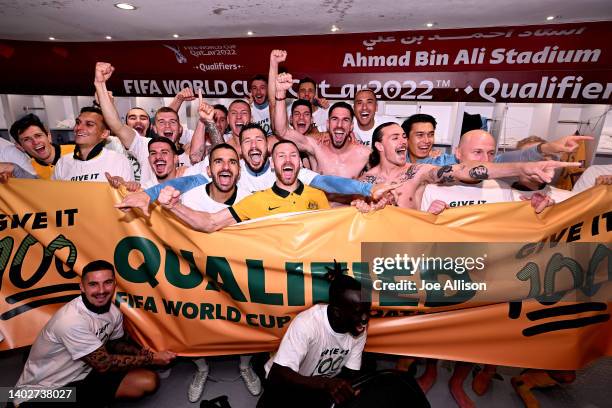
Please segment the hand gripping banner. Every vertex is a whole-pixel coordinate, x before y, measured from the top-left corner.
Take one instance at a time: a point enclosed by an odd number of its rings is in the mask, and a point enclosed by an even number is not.
[[[574,369],[600,356],[612,355],[610,239],[612,235],[612,187],[592,188],[536,216],[528,203],[491,204],[450,209],[438,216],[394,207],[366,215],[349,208],[280,216],[234,226],[210,235],[190,230],[168,213],[156,207],[149,219],[134,211],[124,213],[113,208],[121,194],[104,184],[11,180],[0,189],[0,351],[31,344],[47,320],[63,304],[79,294],[78,275],[84,265],[95,259],[113,261],[117,270],[117,290],[115,300],[124,314],[128,329],[138,341],[154,349],[169,349],[188,356],[233,354],[275,350],[292,317],[314,303],[327,300],[327,284],[322,277],[336,261],[362,282],[365,296],[371,296],[373,308],[366,349],[374,352],[549,369]]]

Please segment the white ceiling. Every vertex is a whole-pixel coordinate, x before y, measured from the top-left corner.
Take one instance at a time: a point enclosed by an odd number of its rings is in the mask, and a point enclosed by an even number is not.
[[[114,40],[159,40],[172,38],[172,34],[177,33],[183,38],[210,38],[243,37],[250,29],[258,36],[270,36],[316,34],[328,34],[332,25],[337,24],[341,33],[424,29],[427,22],[436,22],[434,29],[447,28],[537,24],[547,24],[546,16],[552,15],[559,16],[553,23],[606,20],[612,20],[612,0],[432,0],[418,1],[396,0],[142,0],[127,0],[138,8],[134,11],[122,11],[113,6],[118,0],[0,0],[0,39],[46,41],[50,35],[61,41],[105,41],[104,36],[111,35]]]

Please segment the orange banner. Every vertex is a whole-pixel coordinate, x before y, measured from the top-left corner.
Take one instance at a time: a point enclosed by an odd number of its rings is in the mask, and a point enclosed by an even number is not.
[[[518,246],[508,244],[507,253],[489,256],[483,276],[470,272],[466,276],[489,283],[489,298],[479,293],[464,302],[431,303],[431,291],[416,291],[412,305],[383,303],[382,293],[373,292],[373,313],[366,347],[367,351],[517,366],[562,369],[578,368],[597,357],[612,354],[610,239],[612,235],[612,187],[600,187],[586,191],[536,216],[528,203],[506,203],[450,209],[439,216],[391,207],[366,216],[348,208],[272,218],[236,226],[209,235],[191,230],[158,208],[147,219],[133,212],[125,214],[113,208],[120,194],[104,184],[13,180],[0,187],[0,290],[0,351],[31,344],[46,321],[65,302],[78,294],[78,273],[87,262],[103,258],[116,264],[118,285],[116,299],[136,340],[155,349],[169,349],[189,356],[233,354],[275,350],[292,317],[315,302],[326,300],[327,283],[321,278],[335,258],[360,278],[371,274],[362,251],[362,243],[448,242],[526,243]],[[560,243],[594,243],[578,254],[566,252]]]

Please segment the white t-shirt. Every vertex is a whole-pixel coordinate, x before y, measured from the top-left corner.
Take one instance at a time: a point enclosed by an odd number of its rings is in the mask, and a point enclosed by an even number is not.
[[[266,107],[262,109],[257,108],[255,104],[251,104],[251,122],[258,123],[263,129],[266,135],[272,135],[271,123],[270,118],[269,108],[266,104]]]
[[[366,330],[356,338],[349,333],[337,333],[331,327],[327,315],[327,304],[318,304],[298,314],[292,322],[283,337],[279,348],[275,355],[265,364],[266,376],[268,375],[273,363],[289,368],[303,376],[318,376],[333,377],[337,375],[344,366],[353,370],[360,370],[362,354],[366,342],[367,334]]]
[[[263,166],[259,172],[255,173],[247,166],[243,159],[240,160],[241,173],[237,184],[239,188],[249,193],[265,190],[272,187],[276,180],[276,176],[271,166],[271,160],[269,157],[267,164]],[[204,160],[192,166],[186,170],[184,176],[202,174],[209,178],[205,168],[210,164],[208,155]],[[298,178],[304,185],[309,185],[318,174],[310,169],[300,168]]]
[[[0,137],[0,149],[7,146],[12,145],[14,144],[12,142],[8,140],[3,137]]]
[[[523,196],[530,198],[535,193],[539,193],[550,197],[557,203],[561,202],[577,194],[576,192],[566,190],[546,185],[543,189],[530,191],[526,191],[518,190],[513,188],[512,191],[514,201],[522,201],[520,197]]]
[[[440,200],[446,203],[451,207],[458,207],[468,205],[505,202],[510,202],[514,201],[511,188],[507,183],[495,180],[485,180],[476,184],[466,184],[459,182],[452,185],[444,185],[430,184],[426,186],[421,203],[421,211],[427,211],[432,202],[436,200]]]
[[[312,119],[315,124],[320,132],[325,132],[329,129],[327,128],[328,122],[328,117],[329,107],[328,109],[324,109],[319,107],[319,108],[314,111],[312,115]]]
[[[19,166],[24,170],[33,175],[36,175],[36,172],[33,167],[31,163],[31,158],[25,153],[17,148],[13,143],[9,142],[2,138],[0,138],[2,140],[2,144],[0,144],[0,162],[14,163]]]
[[[260,171],[256,173],[251,170],[246,164],[244,160],[240,160],[241,172],[240,178],[238,182],[238,186],[251,193],[268,189],[272,187],[276,181],[276,176],[271,164],[271,159],[268,159],[268,161]],[[300,168],[298,178],[304,185],[309,185],[318,174],[306,168]]]
[[[104,146],[106,149],[114,151],[123,155],[127,157],[131,164],[133,169],[134,176],[134,180],[141,183],[141,177],[142,167],[140,163],[133,153],[129,152],[123,145],[118,137],[110,135],[106,140],[106,144]]]
[[[43,328],[32,346],[29,356],[15,388],[41,388],[54,389],[64,386],[69,383],[83,379],[91,372],[92,367],[80,359],[104,345],[109,339],[114,340],[123,337],[122,314],[112,302],[108,313],[98,314],[88,310],[79,296],[61,307]],[[23,401],[14,401],[18,403]]]
[[[120,176],[126,181],[134,181],[133,169],[129,161],[125,156],[110,150],[103,148],[97,156],[85,161],[76,159],[73,154],[68,154],[61,157],[54,168],[54,172],[52,176],[52,180],[79,181],[106,182],[105,172],[109,173],[113,176]]]
[[[182,152],[178,157],[178,167],[183,167],[181,166],[187,167],[191,167],[191,161],[187,152]]]
[[[353,131],[357,139],[363,144],[371,148],[371,143],[372,139],[373,131],[380,125],[387,122],[392,122],[396,123],[401,124],[397,118],[391,116],[375,115],[374,120],[374,126],[369,130],[365,131],[360,129],[356,117],[353,121]]]
[[[185,145],[190,143],[192,139],[194,132],[194,130],[189,129],[185,126],[183,126],[183,131],[179,139],[179,143],[182,145]]]
[[[208,179],[208,176],[206,170],[206,169],[209,164],[209,157],[208,155],[203,158],[203,160],[193,165],[188,167],[185,171],[184,176],[187,176],[201,174],[205,175]]]
[[[579,193],[594,186],[597,177],[604,175],[612,175],[612,163],[607,165],[592,165],[585,170],[576,183],[573,187],[572,191],[575,193]]]
[[[223,203],[218,202],[212,199],[209,195],[206,188],[211,183],[199,186],[188,191],[181,195],[180,199],[182,204],[196,211],[202,211],[210,213],[214,213],[226,208],[233,204],[237,203],[250,194],[251,193],[240,187],[237,188],[235,197],[233,202]]]
[[[149,138],[139,135],[135,129],[134,131],[135,135],[131,145],[128,147],[128,152],[136,158],[140,166],[140,183],[143,188],[149,188],[159,183],[154,172],[150,165],[148,158],[149,154],[148,147]]]

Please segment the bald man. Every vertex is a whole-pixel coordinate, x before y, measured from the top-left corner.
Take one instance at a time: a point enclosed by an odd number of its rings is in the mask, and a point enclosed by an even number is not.
[[[425,188],[420,208],[423,211],[433,210],[429,212],[440,213],[444,208],[478,204],[505,202],[513,202],[513,197],[510,185],[503,181],[497,180],[481,180],[474,182],[455,182],[449,185],[429,185]],[[472,130],[463,135],[455,154],[459,163],[473,161],[492,163],[495,155],[496,144],[492,134],[482,130]]]
[[[439,214],[447,208],[490,203],[513,202],[515,198],[511,186],[504,181],[488,179],[474,182],[458,181],[445,185],[429,185],[425,188],[421,202],[420,210],[435,214]],[[460,163],[474,161],[490,163],[495,159],[496,142],[491,134],[482,130],[475,130],[464,133],[454,155]],[[472,363],[457,362],[452,376],[449,382],[449,387],[453,397],[460,407],[472,407],[473,403],[463,388],[463,383],[472,369]],[[472,388],[479,395],[483,395],[489,387],[490,382],[495,372],[495,366],[486,365],[473,380]],[[434,384],[436,376],[436,360],[428,359],[425,372],[418,380],[425,393]],[[530,200],[535,212],[539,213],[555,202],[546,194],[538,194],[534,192],[526,197]],[[532,180],[523,175],[518,178],[530,186],[547,185],[541,180]]]
[[[440,166],[457,164],[459,161],[457,156],[453,154],[445,153],[435,157],[429,157],[434,144],[434,134],[437,123],[435,119],[431,116],[426,114],[414,114],[403,122],[402,126],[408,138],[408,146],[409,150],[407,160],[413,163],[423,163],[432,164]],[[594,140],[589,136],[577,136],[572,135],[562,137],[553,141],[544,141],[532,146],[528,149],[511,151],[502,153],[494,157],[493,162],[505,163],[512,162],[522,162],[546,160],[546,156],[574,152],[578,147],[580,141]],[[475,132],[486,132],[483,130],[475,130]]]
[[[459,183],[449,186],[429,186],[425,189],[421,203],[420,210],[437,214],[441,213],[446,208],[477,204],[530,200],[535,212],[539,213],[555,202],[563,201],[571,196],[571,192],[550,187],[547,183],[530,180],[524,177],[519,177],[518,181],[511,186],[503,181],[496,181],[490,180],[486,182],[473,184]],[[463,135],[455,153],[455,156],[459,162],[466,161],[478,161],[491,162],[495,160],[495,140],[491,134],[482,130],[472,130]],[[528,150],[533,147],[534,143],[521,145],[520,151]]]

